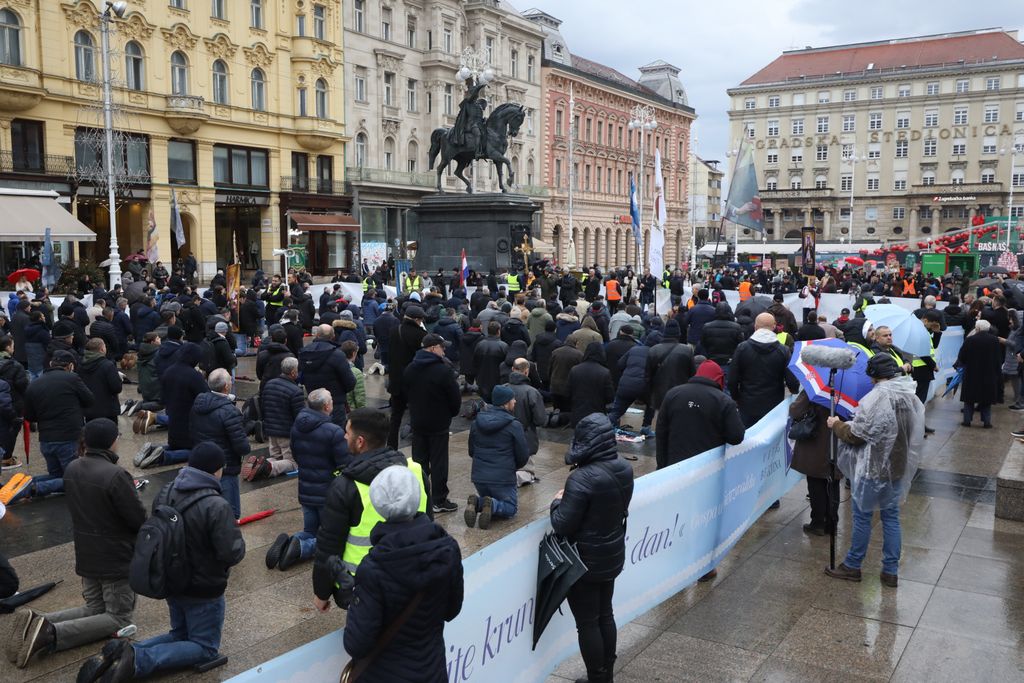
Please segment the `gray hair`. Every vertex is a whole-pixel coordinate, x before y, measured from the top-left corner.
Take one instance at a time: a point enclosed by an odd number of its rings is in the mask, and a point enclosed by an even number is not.
[[[990,321],[986,320],[978,320],[975,324],[975,329],[977,332],[984,333],[991,331],[991,325]]]
[[[281,363],[281,368],[282,374],[287,374],[289,375],[298,370],[298,360],[294,357],[286,357]]]
[[[934,307],[936,304],[936,299],[934,295],[929,295],[924,298],[923,304],[926,306],[930,306]]]
[[[226,394],[231,385],[231,377],[229,372],[222,368],[217,368],[210,373],[207,381],[209,386],[212,391]]]
[[[319,388],[311,392],[308,397],[308,404],[311,409],[320,412],[324,412],[327,405],[332,404],[332,397],[329,391],[324,388]]]

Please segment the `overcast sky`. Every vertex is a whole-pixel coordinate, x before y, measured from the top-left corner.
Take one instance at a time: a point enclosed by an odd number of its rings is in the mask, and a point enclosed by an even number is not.
[[[694,136],[699,156],[725,161],[725,153],[730,147],[726,89],[735,86],[790,48],[814,47],[1000,26],[1007,30],[1024,29],[1024,0],[987,0],[979,3],[960,0],[785,0],[719,0],[679,3],[651,0],[532,0],[512,0],[518,9],[538,8],[564,21],[561,30],[571,52],[616,68],[631,78],[639,78],[638,67],[660,58],[681,68],[680,78],[699,117]]]

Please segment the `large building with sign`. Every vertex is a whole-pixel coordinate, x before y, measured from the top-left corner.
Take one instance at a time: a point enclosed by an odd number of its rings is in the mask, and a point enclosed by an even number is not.
[[[640,170],[640,130],[630,130],[631,110],[638,105],[651,107],[658,126],[646,134],[642,255],[646,255],[653,206],[654,148],[661,150],[668,219],[665,232],[664,262],[670,264],[686,260],[689,244],[687,161],[690,147],[690,127],[697,115],[688,103],[678,68],[659,60],[640,68],[637,81],[611,68],[572,53],[559,31],[561,21],[539,10],[528,10],[522,14],[545,29],[543,64],[544,105],[542,128],[545,148],[542,176],[552,195],[544,212],[543,240],[554,244],[558,261],[564,264],[570,245],[570,217],[569,196],[570,170],[574,181],[571,243],[575,245],[577,265],[598,263],[603,267],[646,264],[646,256],[637,259],[629,214],[629,177]],[[575,127],[574,150],[569,150],[569,126]],[[575,111],[570,111],[570,95],[575,100]]]
[[[1004,216],[1009,210],[1012,186],[1019,194],[1012,213],[1024,217],[1024,56],[1024,48],[1014,31],[986,30],[788,51],[727,92],[731,98],[730,121],[734,143],[745,137],[753,146],[768,240],[799,240],[801,227],[813,225],[822,239],[860,242],[913,241],[965,226],[976,214]]]
[[[320,271],[348,265],[357,253],[357,240],[335,239],[359,229],[349,215],[352,201],[344,195],[345,112],[340,0],[299,3],[253,2],[130,2],[125,16],[111,20],[110,59],[114,82],[115,163],[122,186],[118,194],[117,237],[123,257],[145,248],[151,214],[157,228],[159,258],[166,264],[192,251],[205,278],[238,256],[248,269],[279,270],[280,262],[271,252],[288,241],[289,220],[308,242],[311,267]],[[100,3],[84,0],[61,2],[0,1],[0,188],[57,189],[83,222],[97,233],[96,243],[82,245],[80,255],[96,263],[107,258],[109,238],[106,192],[95,169],[103,167],[101,96],[102,63]],[[172,189],[181,210],[185,243],[178,245],[171,223]],[[335,214],[335,220],[305,220],[310,214]]]

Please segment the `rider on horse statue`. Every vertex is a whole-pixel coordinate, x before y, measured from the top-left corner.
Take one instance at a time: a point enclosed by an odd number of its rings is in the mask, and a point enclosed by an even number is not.
[[[488,104],[485,98],[478,97],[479,92],[485,87],[486,83],[481,83],[469,87],[464,98],[459,105],[459,110],[451,133],[453,143],[475,150],[477,154],[483,154],[485,150],[486,136],[484,111]]]

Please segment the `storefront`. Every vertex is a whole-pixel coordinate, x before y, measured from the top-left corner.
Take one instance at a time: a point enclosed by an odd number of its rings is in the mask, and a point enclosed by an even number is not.
[[[141,250],[145,250],[145,238],[149,215],[151,190],[147,187],[126,188],[118,195],[116,219],[118,248],[122,258]],[[83,186],[78,189],[76,205],[77,216],[79,220],[95,233],[95,242],[81,245],[79,257],[95,264],[108,259],[110,246],[110,229],[108,200],[106,195],[96,196],[93,187]]]
[[[300,244],[306,248],[306,269],[315,276],[332,274],[341,269],[349,269],[359,262],[359,222],[352,214],[352,198],[347,195],[282,192],[280,196],[281,226],[281,245]],[[289,231],[294,231],[301,234],[290,236]]]
[[[44,229],[50,228],[55,261],[62,264],[71,262],[75,243],[91,248],[96,238],[96,234],[69,212],[58,200],[58,192],[8,189],[0,189],[0,215],[4,218],[0,223],[0,273],[7,274],[23,266],[39,268],[42,255]]]
[[[215,194],[215,213],[216,259],[217,268],[223,268],[235,260],[243,264],[244,269],[253,270],[261,267],[262,252],[260,231],[263,213],[269,204],[269,192],[263,191],[221,190]]]

